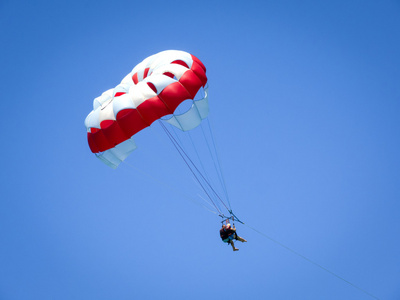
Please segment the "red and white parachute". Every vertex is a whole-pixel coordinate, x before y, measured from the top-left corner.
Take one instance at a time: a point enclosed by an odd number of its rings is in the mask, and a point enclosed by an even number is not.
[[[86,117],[85,124],[87,131],[88,144],[92,152],[106,164],[115,169],[136,147],[133,137],[136,133],[149,126],[155,121],[167,115],[173,115],[166,122],[184,131],[190,130],[198,126],[208,114],[207,83],[206,68],[198,58],[184,51],[169,50],[150,56],[140,63],[113,89],[107,90],[99,97],[93,100],[93,111]],[[183,114],[175,114],[176,108],[184,101],[189,99],[193,101],[191,108]],[[200,89],[204,89],[204,99],[193,100]]]
[[[87,116],[85,121],[88,143],[91,150],[99,159],[109,166],[115,169],[137,147],[133,139],[136,134],[159,119],[161,126],[192,173],[205,197],[209,199],[210,206],[215,208],[215,213],[224,218],[225,213],[221,203],[232,216],[225,183],[222,174],[211,128],[209,121],[203,122],[209,114],[206,68],[198,58],[184,51],[169,50],[150,56],[140,63],[113,89],[108,90],[93,101],[93,111]],[[191,146],[179,139],[175,139],[176,131],[185,133],[189,138]],[[206,145],[196,146],[196,142],[204,141]],[[163,122],[168,122],[171,126],[172,132]],[[191,155],[190,150],[192,146],[195,152]],[[184,106],[189,101],[189,107]],[[221,194],[225,194],[223,201]],[[193,130],[197,127],[201,130]],[[197,195],[204,200],[203,196]]]

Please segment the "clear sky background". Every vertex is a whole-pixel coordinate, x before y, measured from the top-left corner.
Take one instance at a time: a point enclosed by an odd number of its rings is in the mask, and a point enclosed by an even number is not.
[[[380,299],[400,300],[400,142],[400,1],[394,1],[142,1],[36,1],[2,0],[0,4],[1,149],[0,232],[0,300],[173,299],[373,299],[373,297],[349,284],[345,280]],[[185,50],[199,57],[206,64],[210,90],[210,117],[233,210],[248,226],[238,224],[238,233],[249,241],[235,253],[219,239],[220,218],[180,194],[197,196],[190,174],[167,140],[153,138],[154,128],[144,132],[136,150],[116,171],[108,168],[91,153],[86,140],[85,117],[92,109],[92,101],[104,91],[117,85],[134,66],[148,56],[167,49]],[[342,280],[267,238],[271,238],[339,276]]]

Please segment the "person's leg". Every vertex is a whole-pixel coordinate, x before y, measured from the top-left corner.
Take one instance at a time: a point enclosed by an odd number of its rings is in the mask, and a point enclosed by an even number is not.
[[[236,239],[242,242],[246,242],[248,241],[242,238],[243,237],[236,236]]]
[[[235,247],[233,242],[231,239],[230,243],[232,247],[233,251],[237,251],[240,249],[236,248]]]

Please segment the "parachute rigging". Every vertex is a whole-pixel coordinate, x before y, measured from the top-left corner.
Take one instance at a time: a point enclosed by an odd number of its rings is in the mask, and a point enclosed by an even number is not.
[[[93,110],[87,117],[85,121],[87,132],[88,143],[91,150],[102,162],[115,169],[137,148],[134,138],[137,133],[149,127],[157,120],[163,130],[181,157],[217,213],[220,217],[224,218],[226,214],[233,215],[209,120],[208,89],[205,65],[195,56],[183,51],[167,50],[148,57],[140,63],[113,89],[109,89],[93,101]],[[186,136],[186,140],[190,140],[194,155],[181,140],[181,136]],[[202,138],[192,136],[195,131],[202,133]],[[205,140],[204,144],[200,146],[195,144],[200,140]],[[211,175],[206,169],[215,169],[215,174]],[[208,124],[208,129],[204,129],[204,124]],[[189,101],[189,107],[184,105]],[[211,160],[213,167],[209,168]]]

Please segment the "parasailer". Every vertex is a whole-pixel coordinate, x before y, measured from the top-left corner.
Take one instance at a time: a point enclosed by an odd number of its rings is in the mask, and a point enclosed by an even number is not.
[[[233,240],[237,240],[243,242],[248,242],[245,239],[237,235],[236,229],[234,224],[234,222],[232,227],[230,223],[226,223],[228,224],[222,224],[222,228],[220,230],[220,236],[223,242],[224,242],[231,245],[233,250],[234,251],[238,251],[239,249],[235,247]]]

